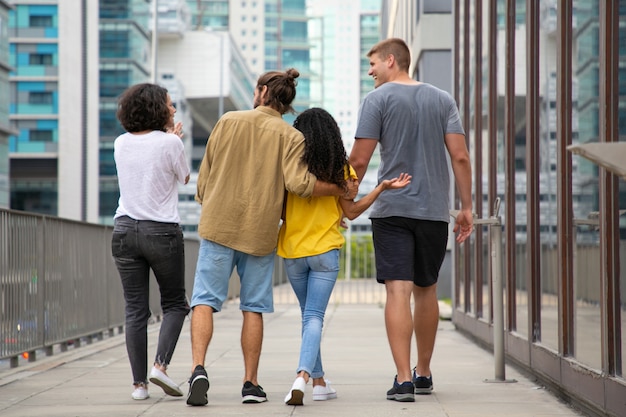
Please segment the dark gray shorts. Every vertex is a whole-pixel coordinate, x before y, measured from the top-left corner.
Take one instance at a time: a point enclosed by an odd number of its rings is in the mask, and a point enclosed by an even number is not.
[[[439,271],[445,257],[448,237],[448,223],[439,221],[432,221],[398,217],[390,217],[386,218],[372,218],[373,241],[374,245],[377,273],[377,281],[383,283],[387,280],[412,280],[416,286],[429,287],[437,282]]]

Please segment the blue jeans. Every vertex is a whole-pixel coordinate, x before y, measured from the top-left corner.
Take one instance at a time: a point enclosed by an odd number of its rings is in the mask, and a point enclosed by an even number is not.
[[[297,373],[304,370],[313,378],[320,378],[324,376],[320,347],[324,317],[326,309],[336,281],[339,269],[339,250],[335,249],[316,256],[284,260],[289,280],[299,302],[302,315],[302,338],[299,362]]]
[[[151,314],[149,303],[149,286],[150,268],[154,272],[160,291],[160,300],[163,316],[158,341],[155,363],[167,366],[171,359],[179,337],[185,317],[191,311],[186,299],[184,280],[184,244],[182,232],[178,224],[136,220],[123,216],[116,219],[112,237],[112,252],[122,283],[126,305],[125,309],[126,345],[133,376],[134,384],[147,382],[148,357],[147,352],[147,330],[148,320]]]

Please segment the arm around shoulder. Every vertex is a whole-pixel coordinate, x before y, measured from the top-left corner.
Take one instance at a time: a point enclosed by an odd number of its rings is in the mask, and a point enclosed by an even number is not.
[[[358,181],[351,180],[347,181],[347,184],[345,188],[339,186],[335,184],[317,180],[314,186],[312,196],[316,197],[325,196],[337,196],[343,199],[347,198],[351,199],[355,198],[358,192]]]

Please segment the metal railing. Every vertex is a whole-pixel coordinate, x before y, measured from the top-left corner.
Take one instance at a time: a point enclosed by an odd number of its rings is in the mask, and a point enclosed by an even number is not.
[[[62,351],[67,350],[68,345],[80,346],[83,341],[89,343],[95,338],[100,340],[107,331],[111,336],[117,328],[121,333],[124,323],[124,298],[120,279],[111,254],[111,227],[10,210],[0,210],[0,359],[10,360],[10,366],[17,366],[19,357],[26,352],[30,362],[36,360],[37,352],[42,350],[48,355],[52,354],[54,345],[59,345]],[[187,292],[191,292],[199,243],[195,240],[185,239],[185,277]],[[161,313],[157,282],[152,278],[150,301],[153,317],[159,321]],[[237,285],[232,285],[231,296],[238,291]]]
[[[70,345],[76,347],[123,331],[125,318],[123,290],[111,253],[112,227],[11,210],[0,209],[0,360],[9,360],[11,367],[19,366],[21,356],[35,362],[38,353],[53,354],[55,349],[65,351]],[[384,303],[384,286],[376,283],[371,239],[355,236],[352,240],[353,271],[346,274],[352,278],[345,279],[343,269],[331,303]],[[289,285],[280,285],[288,282],[282,259],[276,256],[273,280],[276,288],[274,296],[276,303],[297,303]],[[185,283],[188,297],[191,296],[199,246],[197,238],[185,238]],[[150,303],[153,319],[159,321],[161,316],[158,287],[153,277],[150,288]],[[240,284],[234,271],[228,294],[229,300],[238,297]],[[342,269],[346,264],[346,248],[342,252]]]

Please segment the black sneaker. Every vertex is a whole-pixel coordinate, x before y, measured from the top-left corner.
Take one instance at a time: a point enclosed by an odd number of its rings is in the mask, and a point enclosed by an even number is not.
[[[208,402],[207,394],[209,387],[209,382],[207,374],[203,366],[197,365],[189,380],[189,390],[186,402],[188,405],[195,406],[205,406]]]
[[[414,384],[410,381],[403,382],[402,384],[398,384],[396,375],[394,379],[393,387],[387,391],[387,400],[393,400],[401,402],[415,402],[414,393]]]
[[[420,376],[416,375],[416,370],[414,367],[413,371],[413,375],[412,382],[414,386],[414,390],[415,394],[428,395],[433,391],[432,375],[428,377]]]
[[[260,385],[254,385],[251,381],[246,381],[243,386],[242,391],[243,403],[259,403],[267,401],[267,397],[263,389]]]

